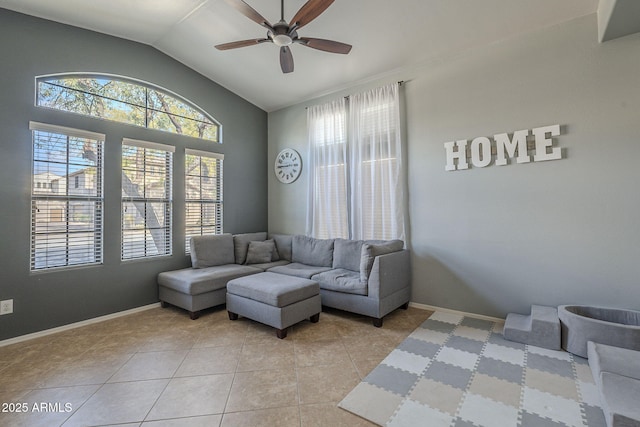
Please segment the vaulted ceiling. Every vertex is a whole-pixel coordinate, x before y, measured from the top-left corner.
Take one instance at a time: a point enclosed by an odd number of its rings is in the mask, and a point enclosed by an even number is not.
[[[215,45],[232,41],[265,37],[267,30],[248,19],[222,0],[0,0],[0,7],[148,44],[167,54],[267,111],[271,111],[324,94],[399,71],[405,68],[425,64],[523,33],[534,31],[596,12],[599,0],[336,0],[323,14],[299,31],[301,36],[331,39],[354,45],[349,55],[332,54],[298,45],[291,46],[295,63],[295,71],[286,75],[280,71],[278,46],[268,43],[227,51],[215,50]],[[244,0],[273,24],[280,19],[281,2],[277,0]],[[290,19],[307,0],[284,0],[285,21]]]

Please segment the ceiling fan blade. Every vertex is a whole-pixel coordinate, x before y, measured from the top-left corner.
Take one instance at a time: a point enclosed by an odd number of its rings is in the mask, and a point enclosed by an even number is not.
[[[273,29],[272,25],[259,13],[245,2],[241,0],[225,0],[231,6],[250,19],[262,26],[270,30],[274,30]]]
[[[290,73],[294,71],[294,66],[293,57],[290,48],[287,46],[282,46],[280,49],[280,60],[281,68],[283,73]]]
[[[300,28],[306,25],[317,17],[327,9],[335,0],[309,0],[300,8],[291,21],[289,25],[291,27]]]
[[[272,40],[264,38],[266,39],[254,39],[238,41],[221,44],[215,46],[216,49],[221,50],[226,50],[244,47],[250,46],[266,42],[270,42]]]
[[[305,46],[319,50],[334,53],[343,54],[347,54],[351,51],[352,47],[351,45],[331,40],[315,38],[301,37],[295,40],[295,41]]]

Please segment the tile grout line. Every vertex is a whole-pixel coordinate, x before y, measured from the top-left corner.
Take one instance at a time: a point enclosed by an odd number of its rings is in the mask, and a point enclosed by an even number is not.
[[[92,399],[109,384],[135,383],[142,381],[167,380],[166,384],[158,390],[158,394],[150,405],[150,408],[139,422],[144,423],[151,421],[146,419],[158,404],[173,380],[179,378],[177,375],[181,368],[185,366],[188,357],[196,351],[201,351],[197,344],[204,342],[208,335],[197,327],[180,323],[176,326],[192,335],[185,340],[188,345],[180,349],[173,348],[163,349],[166,344],[161,333],[154,329],[154,325],[164,330],[172,323],[179,323],[169,321],[176,317],[181,323],[182,317],[174,316],[170,319],[153,316],[138,317],[145,322],[140,323],[139,337],[134,334],[106,333],[76,354],[77,358],[71,358],[65,363],[69,368],[73,368],[76,361],[82,363],[82,356],[91,356],[94,352],[98,357],[101,346],[110,351],[108,359],[114,362],[105,362],[108,377],[100,375],[102,363],[91,363],[92,358],[87,358],[87,368],[93,377],[99,379],[93,384],[73,384],[56,387],[39,387],[35,389],[29,389],[27,393],[54,388],[69,389],[82,386],[93,386],[97,388],[83,399],[74,412],[70,413],[63,423],[68,423]],[[350,336],[316,334],[314,330],[307,330],[301,326],[292,328],[290,348],[293,355],[293,364],[296,386],[296,403],[300,426],[304,425],[303,414],[310,417],[311,413],[307,413],[302,400],[304,388],[300,379],[304,380],[307,366],[303,366],[304,358],[297,358],[298,353],[304,349],[305,342],[314,343],[319,340],[334,340],[340,343],[340,348],[348,358],[349,364],[344,366],[350,368],[362,379],[360,372],[355,363],[359,353],[348,350],[350,342],[355,339],[361,334],[362,322],[357,322],[352,326],[346,324],[347,330],[351,332]],[[281,402],[273,407],[239,410],[241,411],[228,412],[231,394],[234,385],[239,385],[237,376],[240,372],[239,369],[242,365],[242,355],[250,345],[255,344],[255,349],[259,354],[263,345],[268,353],[270,342],[261,328],[253,328],[248,323],[244,328],[237,331],[238,335],[243,334],[241,341],[234,338],[234,342],[231,346],[236,348],[236,356],[233,360],[234,365],[230,366],[231,380],[222,411],[215,414],[175,416],[166,419],[187,419],[207,415],[216,415],[221,416],[218,425],[223,425],[226,414],[248,412],[246,413],[262,410],[275,410],[279,408],[289,408],[286,413],[293,413],[291,405],[285,405]],[[153,353],[161,353],[174,352],[181,350],[186,350],[180,358],[175,358],[171,365],[177,366],[161,378],[151,378],[138,380],[132,379],[110,383],[118,374],[123,372],[124,367],[138,356],[142,355],[153,360]],[[40,348],[34,348],[24,360],[36,359],[45,351]],[[113,324],[118,331],[125,327],[134,328],[129,330],[133,332],[137,326],[126,323]],[[322,401],[305,404],[311,406],[324,404],[337,406],[338,401]],[[208,375],[200,372],[187,376],[192,378],[204,377]],[[80,342],[89,343],[88,336],[78,336]],[[395,337],[398,331],[394,328],[388,333],[389,337]],[[210,335],[210,341],[219,343],[224,341],[211,341],[217,334],[214,330]],[[121,334],[124,340],[122,345],[118,345],[118,338]],[[225,345],[214,345],[211,347],[231,347],[226,343]],[[202,326],[208,328],[213,323],[203,323]],[[127,351],[123,353],[117,352],[121,347]],[[342,324],[342,319],[338,319],[337,328]],[[382,340],[380,344],[388,344],[387,340]],[[221,337],[225,329],[220,329]],[[258,370],[267,370],[266,366]],[[354,320],[346,317],[345,321]],[[226,334],[224,343],[229,338]],[[323,366],[322,362],[314,365]],[[100,329],[100,331],[108,331],[108,329]],[[136,346],[128,349],[128,345]],[[183,344],[183,339],[178,342]],[[50,371],[56,369],[50,367]],[[357,349],[363,346],[358,345]],[[345,363],[348,359],[343,359]],[[209,347],[201,347],[205,349]]]
[[[238,373],[238,369],[242,355],[244,349],[247,342],[247,339],[249,328],[248,324],[244,332],[244,336],[236,362],[231,383],[227,395],[221,416],[219,426],[221,426],[227,413],[227,408],[230,398],[232,390],[236,380],[236,374]]]
[[[104,388],[104,387],[113,376],[122,369],[123,366],[131,360],[136,353],[133,353],[122,364],[112,375],[99,385],[99,387],[89,396],[84,401],[77,409],[72,412],[69,416],[61,425],[62,426],[71,420],[71,418],[79,412],[83,406],[87,404],[98,392]],[[99,384],[94,384],[97,385]]]
[[[167,389],[171,383],[179,369],[182,365],[193,348],[193,344],[192,347],[186,352],[177,368],[176,368],[171,376],[168,380],[165,386],[154,401],[145,415],[141,422],[141,426],[147,419],[147,418],[154,408],[158,403],[160,399]],[[140,355],[140,352],[135,353]],[[177,351],[175,350],[168,350],[171,351]]]

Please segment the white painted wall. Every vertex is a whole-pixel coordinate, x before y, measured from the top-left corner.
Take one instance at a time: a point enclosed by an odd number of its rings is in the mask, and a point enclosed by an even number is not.
[[[306,106],[397,80],[405,80],[410,230],[408,239],[413,255],[413,302],[502,317],[508,312],[527,312],[531,304],[554,305],[576,303],[640,309],[640,193],[638,189],[640,149],[640,33],[599,44],[596,14],[414,69],[269,114],[268,160],[271,164],[280,148],[293,147],[307,159]],[[555,140],[563,153],[562,160],[481,168],[446,172],[444,142],[538,127],[559,123],[563,134]],[[282,185],[269,173],[269,230],[273,232],[303,233],[305,229],[307,174],[291,185]]]

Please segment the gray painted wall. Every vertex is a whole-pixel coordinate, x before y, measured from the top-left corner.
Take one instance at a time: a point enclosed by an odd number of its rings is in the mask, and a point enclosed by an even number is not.
[[[383,80],[362,85],[269,114],[269,163],[283,147],[294,147],[308,158],[305,107],[396,80],[403,80],[406,108],[410,231],[408,240],[412,254],[413,302],[493,316],[503,317],[508,312],[528,312],[530,304],[555,305],[573,303],[640,309],[640,220],[639,168],[640,148],[638,125],[640,118],[640,33],[600,44],[595,14],[586,17],[392,75]],[[560,123],[563,134],[555,140],[563,151],[563,160],[446,172],[443,143]],[[280,185],[270,172],[269,181],[269,231],[303,233],[305,228],[307,178],[305,174],[292,185]]]
[[[39,19],[0,9],[0,229],[0,300],[14,298],[14,314],[0,316],[0,340],[157,302],[156,274],[161,271],[189,266],[190,262],[184,254],[184,177],[184,147],[224,153],[224,230],[232,233],[264,230],[267,226],[267,113],[149,46]],[[106,133],[105,162],[104,265],[33,274],[29,272],[31,133],[28,128],[30,120]],[[223,144],[215,144],[191,138],[34,107],[34,77],[45,74],[82,71],[108,73],[136,78],[164,87],[194,102],[218,120],[223,126]],[[174,161],[174,237],[173,256],[141,261],[120,262],[120,147],[123,137],[152,141],[177,146]]]

